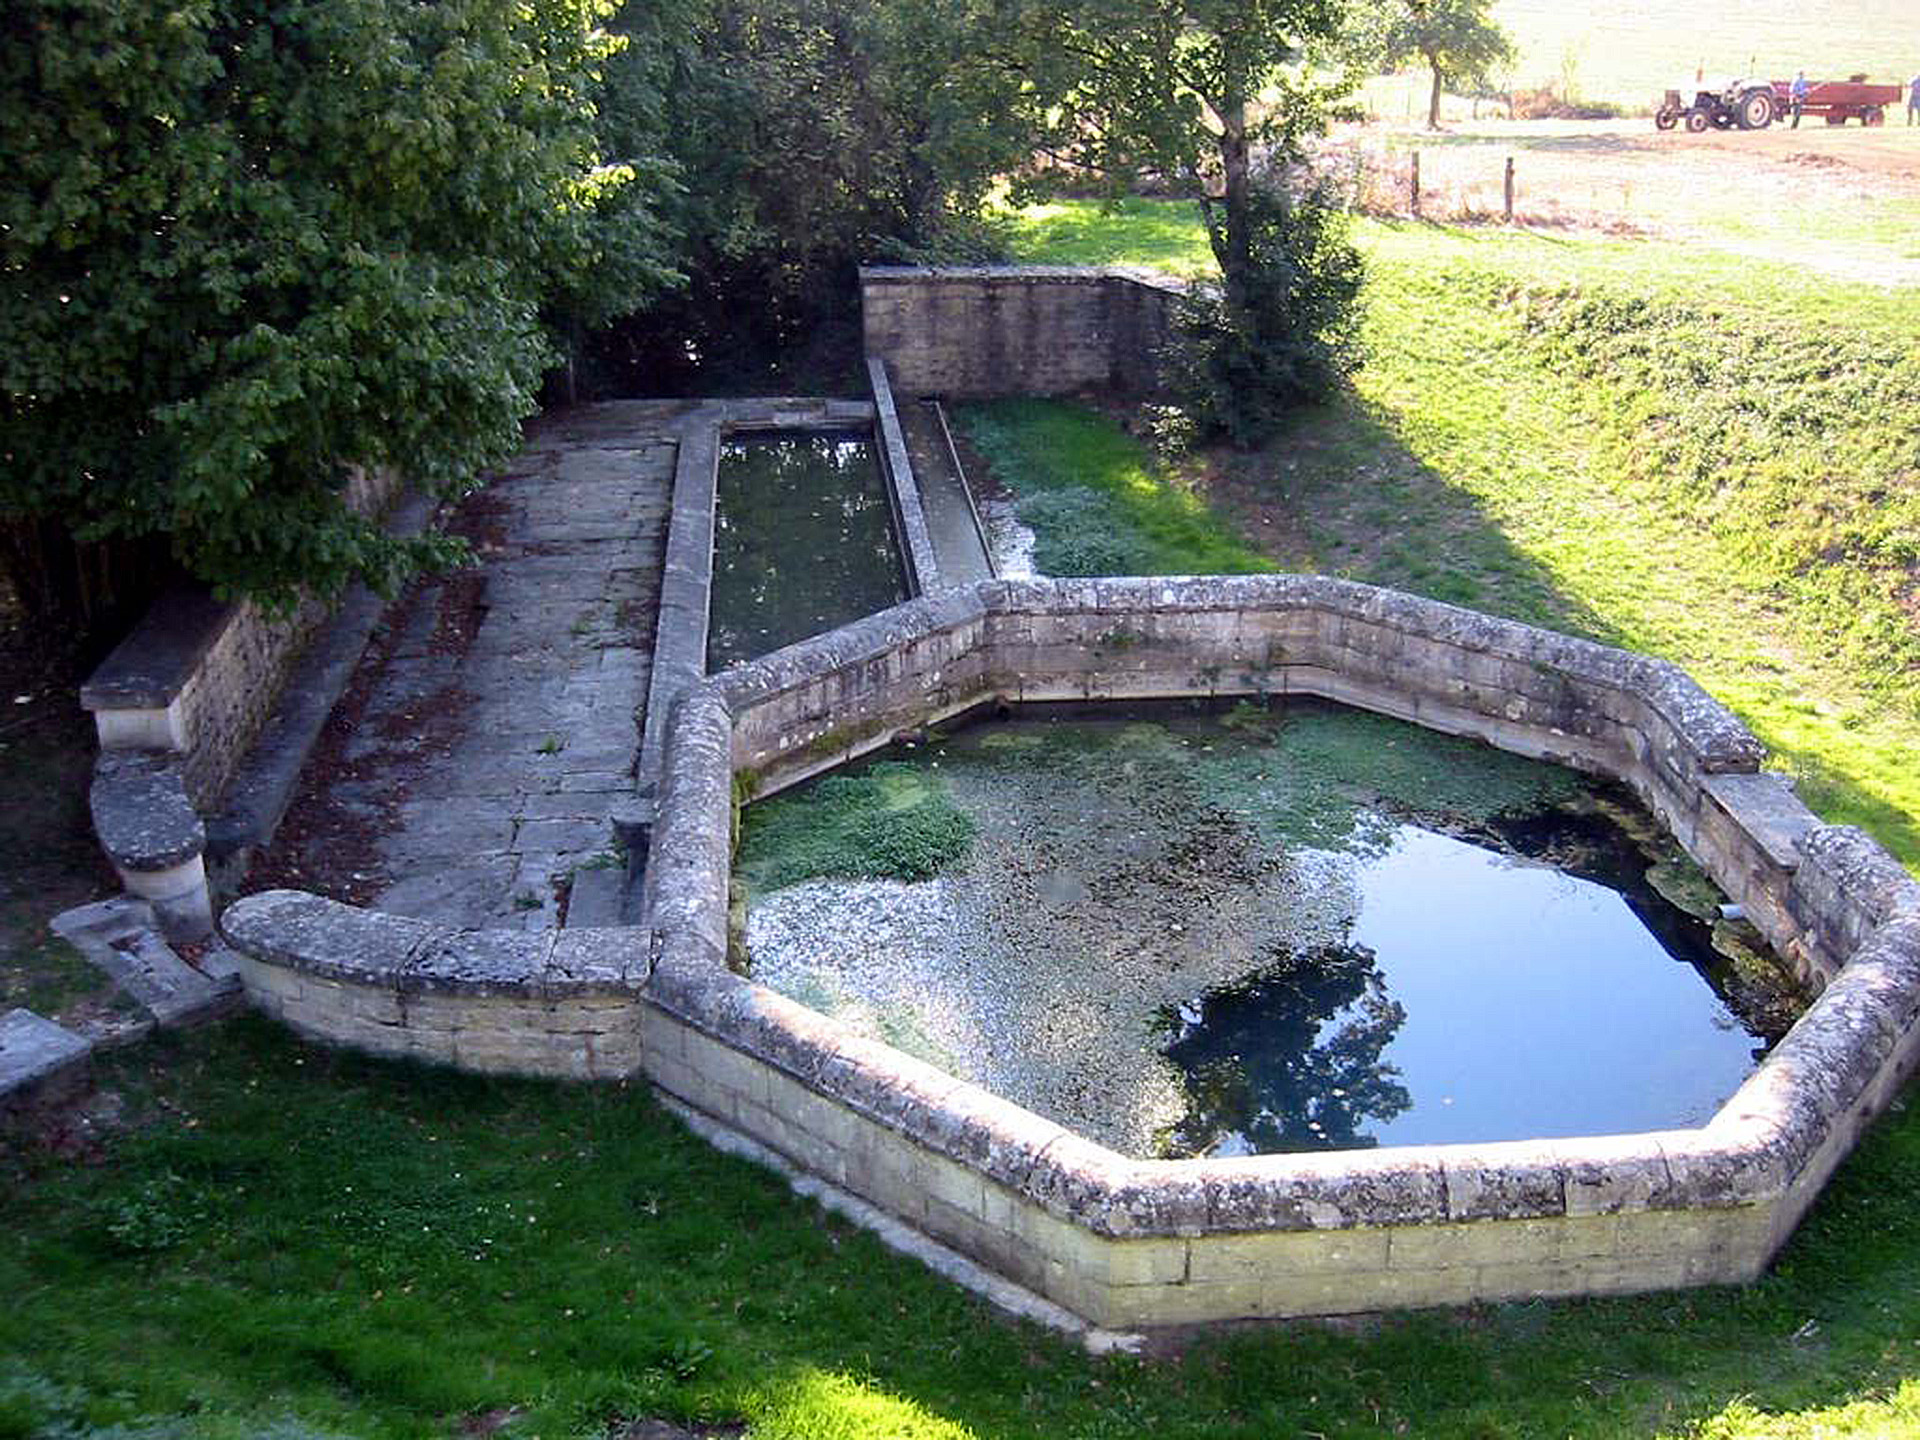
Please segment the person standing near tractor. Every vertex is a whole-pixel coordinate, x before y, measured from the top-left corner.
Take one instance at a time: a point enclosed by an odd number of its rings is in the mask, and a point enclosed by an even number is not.
[[[1800,123],[1804,107],[1811,88],[1804,70],[1799,70],[1790,87],[1790,95],[1792,122],[1790,128],[1797,129]]]
[[[1920,121],[1920,74],[1916,74],[1909,82],[1907,102],[1907,123],[1910,128]]]

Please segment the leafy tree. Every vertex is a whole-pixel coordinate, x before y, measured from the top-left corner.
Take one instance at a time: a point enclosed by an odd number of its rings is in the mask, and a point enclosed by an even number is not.
[[[1056,44],[1070,64],[1070,87],[1056,144],[1063,156],[1099,175],[1116,196],[1151,179],[1199,203],[1231,303],[1240,303],[1254,263],[1253,197],[1257,171],[1277,172],[1299,158],[1305,139],[1322,131],[1331,104],[1346,90],[1343,82],[1322,82],[1305,62],[1310,47],[1333,40],[1343,14],[1340,0],[1061,0],[1059,6],[1039,0],[1039,44]]]
[[[1432,74],[1427,128],[1439,129],[1442,89],[1449,83],[1457,90],[1483,85],[1498,67],[1512,62],[1515,53],[1511,39],[1490,14],[1492,0],[1396,0],[1391,6],[1370,13],[1360,26],[1357,38],[1360,49],[1384,68],[1396,68],[1418,57]]]
[[[1321,132],[1332,107],[1347,90],[1345,79],[1323,79],[1308,58],[1337,40],[1342,17],[1341,0],[1036,0],[1037,43],[1057,47],[1070,67],[1067,97],[1055,142],[1057,152],[1103,178],[1116,196],[1152,180],[1198,203],[1222,278],[1218,294],[1196,294],[1180,319],[1172,380],[1203,429],[1249,445],[1267,438],[1291,408],[1322,395],[1358,358],[1353,319],[1361,277],[1359,261],[1322,195],[1296,182],[1307,139]]]
[[[442,0],[423,6],[376,0],[14,0],[0,25],[0,311],[0,518],[17,580],[44,606],[59,599],[59,549],[159,541],[183,567],[226,591],[285,602],[306,585],[328,591],[357,576],[382,584],[444,553],[443,542],[397,543],[343,502],[350,465],[387,465],[440,492],[458,491],[511,450],[552,350],[540,321],[545,302],[622,308],[668,278],[655,185],[636,184],[633,168],[601,164],[594,128],[594,87],[610,48],[599,0]]]
[[[687,290],[603,340],[604,360],[629,374],[612,382],[646,390],[674,383],[668,368],[691,357],[705,363],[742,350],[750,361],[794,345],[836,313],[850,316],[854,267],[863,260],[976,253],[979,204],[996,176],[1026,161],[1042,124],[1043,94],[991,39],[1009,28],[1001,13],[1010,0],[704,0],[688,25],[656,47],[635,43],[615,69],[663,56],[672,122],[665,141],[687,182],[673,211],[686,243]],[[631,6],[620,24],[658,27]]]

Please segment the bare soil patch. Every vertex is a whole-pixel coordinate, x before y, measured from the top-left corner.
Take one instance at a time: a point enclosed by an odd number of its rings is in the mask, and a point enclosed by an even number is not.
[[[1886,226],[1887,202],[1920,202],[1920,128],[1808,125],[1759,131],[1657,132],[1649,119],[1597,121],[1477,122],[1435,132],[1382,126],[1350,127],[1335,137],[1342,150],[1362,163],[1366,175],[1365,202],[1371,210],[1408,211],[1413,152],[1419,153],[1423,217],[1447,221],[1496,221],[1503,218],[1505,163],[1514,161],[1516,221],[1533,227],[1590,229],[1704,243],[1756,258],[1798,264],[1838,278],[1888,285],[1920,284],[1920,220],[1903,245],[1896,225]]]

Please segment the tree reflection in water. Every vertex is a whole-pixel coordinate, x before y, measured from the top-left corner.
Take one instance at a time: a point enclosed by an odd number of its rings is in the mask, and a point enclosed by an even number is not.
[[[719,458],[708,662],[714,672],[898,604],[907,594],[887,490],[871,441],[862,434],[790,432],[728,440]]]
[[[1389,996],[1373,950],[1357,945],[1325,948],[1297,956],[1278,954],[1269,966],[1246,981],[1207,992],[1178,1011],[1173,1039],[1163,1053],[1185,1076],[1190,1108],[1168,1135],[1164,1152],[1169,1157],[1363,1148],[1379,1143],[1360,1131],[1369,1121],[1388,1122],[1412,1106],[1411,1095],[1381,1055],[1406,1019],[1406,1010]]]

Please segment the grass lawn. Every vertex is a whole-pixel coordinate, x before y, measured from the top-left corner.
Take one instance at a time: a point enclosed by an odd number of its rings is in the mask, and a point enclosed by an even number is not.
[[[0,1171],[10,1237],[0,1256],[0,1436],[428,1436],[597,1437],[637,1414],[748,1424],[757,1440],[988,1437],[1434,1437],[1920,1435],[1920,1218],[1909,1179],[1920,1170],[1920,1118],[1904,1112],[1868,1139],[1769,1277],[1755,1287],[1624,1300],[1513,1305],[1347,1326],[1262,1326],[1210,1337],[1171,1357],[1091,1359],[1055,1336],[1010,1321],[688,1134],[639,1090],[488,1081],[308,1048],[262,1020],[126,1052],[107,1069],[132,1122],[107,1166],[21,1161]]]

